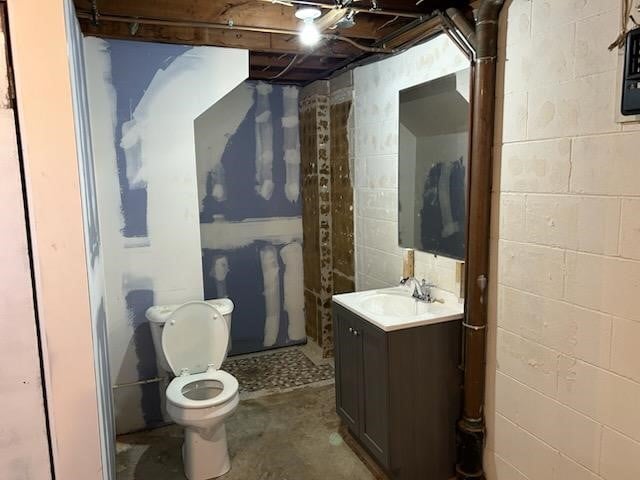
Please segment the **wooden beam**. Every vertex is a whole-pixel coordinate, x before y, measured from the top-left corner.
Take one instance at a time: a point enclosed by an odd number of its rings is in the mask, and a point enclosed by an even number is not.
[[[400,48],[408,44],[413,44],[423,39],[439,33],[442,29],[441,19],[436,16],[420,24],[415,27],[400,34],[383,43],[385,47],[393,49]]]
[[[260,32],[252,32],[229,29],[209,28],[186,26],[140,24],[134,34],[130,28],[132,24],[116,21],[101,20],[97,26],[85,18],[80,18],[81,27],[84,34],[107,38],[180,44],[216,46],[234,48],[241,48],[261,52],[297,54],[303,55],[311,53],[316,56],[326,56],[340,58],[345,58],[360,52],[359,50],[344,42],[328,42],[312,51],[300,45],[295,36]]]
[[[284,75],[272,81],[281,82],[288,82],[304,83],[321,79],[326,77],[322,72],[314,71],[309,71],[292,69]],[[278,74],[279,70],[268,70],[264,71],[259,69],[251,69],[249,77],[252,79],[261,80],[272,80],[274,76]]]
[[[264,54],[253,52],[250,53],[250,63],[252,67],[267,67],[284,68],[288,66],[293,59],[293,55],[284,55]],[[327,70],[336,67],[340,62],[327,57],[313,57],[313,56],[306,59],[297,65],[298,68],[313,70]]]
[[[120,16],[145,17],[176,21],[191,21],[243,25],[249,25],[262,28],[276,28],[288,30],[297,30],[301,23],[294,15],[295,11],[293,7],[268,2],[239,0],[165,0],[143,1],[121,0],[103,0],[98,3],[99,14]],[[338,31],[341,35],[352,38],[369,39],[377,39],[404,24],[408,20],[402,19],[390,28],[382,26],[390,19],[368,14],[356,15],[356,25],[351,28]],[[77,11],[91,12],[91,0],[75,0]]]

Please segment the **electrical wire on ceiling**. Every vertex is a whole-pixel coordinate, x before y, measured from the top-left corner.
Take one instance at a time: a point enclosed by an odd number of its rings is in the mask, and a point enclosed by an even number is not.
[[[269,78],[269,80],[274,80],[279,78],[286,74],[295,64],[299,57],[299,55],[294,55],[294,56],[290,63],[282,70],[277,74]],[[304,60],[308,55],[302,59],[300,60]]]
[[[288,56],[290,54],[284,53],[276,57],[277,60],[280,60]],[[272,68],[272,66],[270,65],[265,65],[260,71],[264,72]]]
[[[394,17],[380,26],[376,28],[376,31],[379,31],[385,28],[398,20],[399,18],[400,17],[396,16]]]

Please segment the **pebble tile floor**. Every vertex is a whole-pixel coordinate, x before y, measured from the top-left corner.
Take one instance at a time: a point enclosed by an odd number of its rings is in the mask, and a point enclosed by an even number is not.
[[[297,387],[308,384],[330,380],[334,378],[333,366],[329,364],[323,364],[317,365],[299,349],[288,349],[283,351],[255,356],[248,356],[237,358],[230,358],[224,362],[222,369],[231,374],[238,380],[240,387],[240,393],[274,389],[283,389]]]

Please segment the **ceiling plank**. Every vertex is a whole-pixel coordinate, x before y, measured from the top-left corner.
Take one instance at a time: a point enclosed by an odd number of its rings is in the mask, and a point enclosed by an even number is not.
[[[288,66],[293,59],[293,56],[288,55],[262,54],[258,52],[251,52],[250,57],[250,65],[257,67],[271,67],[284,68]],[[339,64],[339,60],[326,57],[308,57],[307,59],[300,61],[297,67],[305,69],[316,70],[327,70],[333,68]]]
[[[265,28],[276,28],[288,30],[298,30],[300,22],[294,15],[293,7],[268,2],[239,0],[156,0],[152,2],[124,0],[104,0],[98,3],[99,14],[108,15],[152,18],[177,21],[191,21],[243,25]],[[356,15],[356,24],[353,28],[339,30],[340,34],[351,38],[376,39],[407,22],[407,19],[400,19],[391,28],[383,26],[389,18],[366,13]],[[91,12],[91,0],[75,0],[77,11]]]
[[[404,32],[396,36],[385,42],[385,47],[394,49],[413,44],[421,40],[434,35],[442,31],[440,24],[440,20],[436,17],[421,23],[415,27]]]
[[[272,80],[275,82],[286,82],[305,83],[323,78],[323,75],[318,73],[317,71],[291,70],[281,77],[274,79],[273,77],[279,73],[278,71],[270,70],[260,70],[252,69],[248,78],[256,80]]]

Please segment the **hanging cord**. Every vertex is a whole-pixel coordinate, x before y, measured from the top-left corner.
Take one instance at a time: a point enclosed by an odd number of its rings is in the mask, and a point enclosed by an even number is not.
[[[628,30],[627,26],[630,18],[637,27],[637,23],[631,14],[631,11],[633,7],[634,0],[622,0],[621,21],[620,35],[616,39],[608,48],[611,51],[617,48],[623,48],[626,42],[626,37]]]
[[[269,80],[273,80],[277,79],[281,77],[289,71],[294,65],[298,59],[300,55],[294,55],[294,56],[290,63],[281,71],[277,74],[269,78]]]

